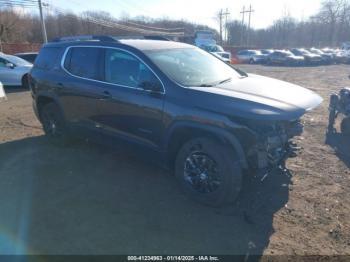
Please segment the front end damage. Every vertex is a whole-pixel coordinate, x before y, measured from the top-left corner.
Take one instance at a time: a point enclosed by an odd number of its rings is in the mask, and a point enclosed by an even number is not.
[[[299,136],[303,131],[303,125],[300,120],[296,120],[292,121],[283,121],[267,124],[255,125],[251,127],[254,131],[256,139],[256,143],[247,151],[247,157],[250,168],[257,170],[260,173],[266,174],[271,170],[278,167],[284,167],[285,161],[287,158],[295,156],[297,151],[300,149],[293,140],[294,136]]]

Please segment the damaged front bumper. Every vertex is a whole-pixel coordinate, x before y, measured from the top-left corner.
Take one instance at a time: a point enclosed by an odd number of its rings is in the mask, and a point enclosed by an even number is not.
[[[248,155],[249,165],[255,169],[267,171],[275,168],[280,166],[284,166],[285,160],[288,158],[296,155],[296,153],[300,148],[294,143],[293,138],[299,135],[303,132],[303,124],[298,120],[296,121],[291,121],[278,123],[271,126],[262,130],[256,130],[257,134],[257,142],[255,146],[249,150]]]

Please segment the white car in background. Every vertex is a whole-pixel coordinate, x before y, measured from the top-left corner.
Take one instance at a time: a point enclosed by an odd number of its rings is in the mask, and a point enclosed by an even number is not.
[[[226,63],[230,64],[231,62],[231,53],[229,52],[224,51],[224,50],[221,46],[214,44],[216,45],[203,45],[199,47],[206,51],[213,54],[214,55],[219,58]]]
[[[32,67],[32,64],[23,59],[12,55],[8,55],[0,52],[0,82],[5,86],[21,86],[25,88],[29,88],[28,79],[28,74]]]

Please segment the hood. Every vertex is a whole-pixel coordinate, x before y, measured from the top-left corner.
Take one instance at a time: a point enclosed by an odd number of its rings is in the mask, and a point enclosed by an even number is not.
[[[217,99],[218,105],[214,108],[210,103],[215,99],[208,99],[208,106],[206,99],[200,99],[197,106],[204,106],[210,110],[219,111],[224,114],[250,119],[263,120],[294,120],[299,118],[308,111],[318,106],[323,100],[320,96],[310,90],[297,85],[274,79],[253,74],[249,74],[248,77],[235,79],[225,84],[214,87],[190,87],[193,89],[212,95],[217,95],[221,97]]]

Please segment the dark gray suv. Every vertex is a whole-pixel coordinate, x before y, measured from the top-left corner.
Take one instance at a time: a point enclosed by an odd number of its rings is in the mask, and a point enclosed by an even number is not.
[[[291,139],[302,131],[301,116],[319,104],[322,100],[318,95],[304,88],[278,80],[251,74],[247,74],[228,65],[216,57],[196,47],[178,42],[150,40],[117,40],[112,37],[100,37],[93,36],[81,38],[66,38],[60,41],[47,44],[41,49],[30,75],[30,83],[34,108],[47,136],[56,142],[65,142],[70,135],[88,136],[92,139],[107,141],[124,140],[156,153],[159,159],[175,170],[175,175],[184,191],[197,200],[206,204],[216,206],[233,201],[240,191],[243,174],[249,175],[258,172],[265,172],[281,164],[294,151]]]

